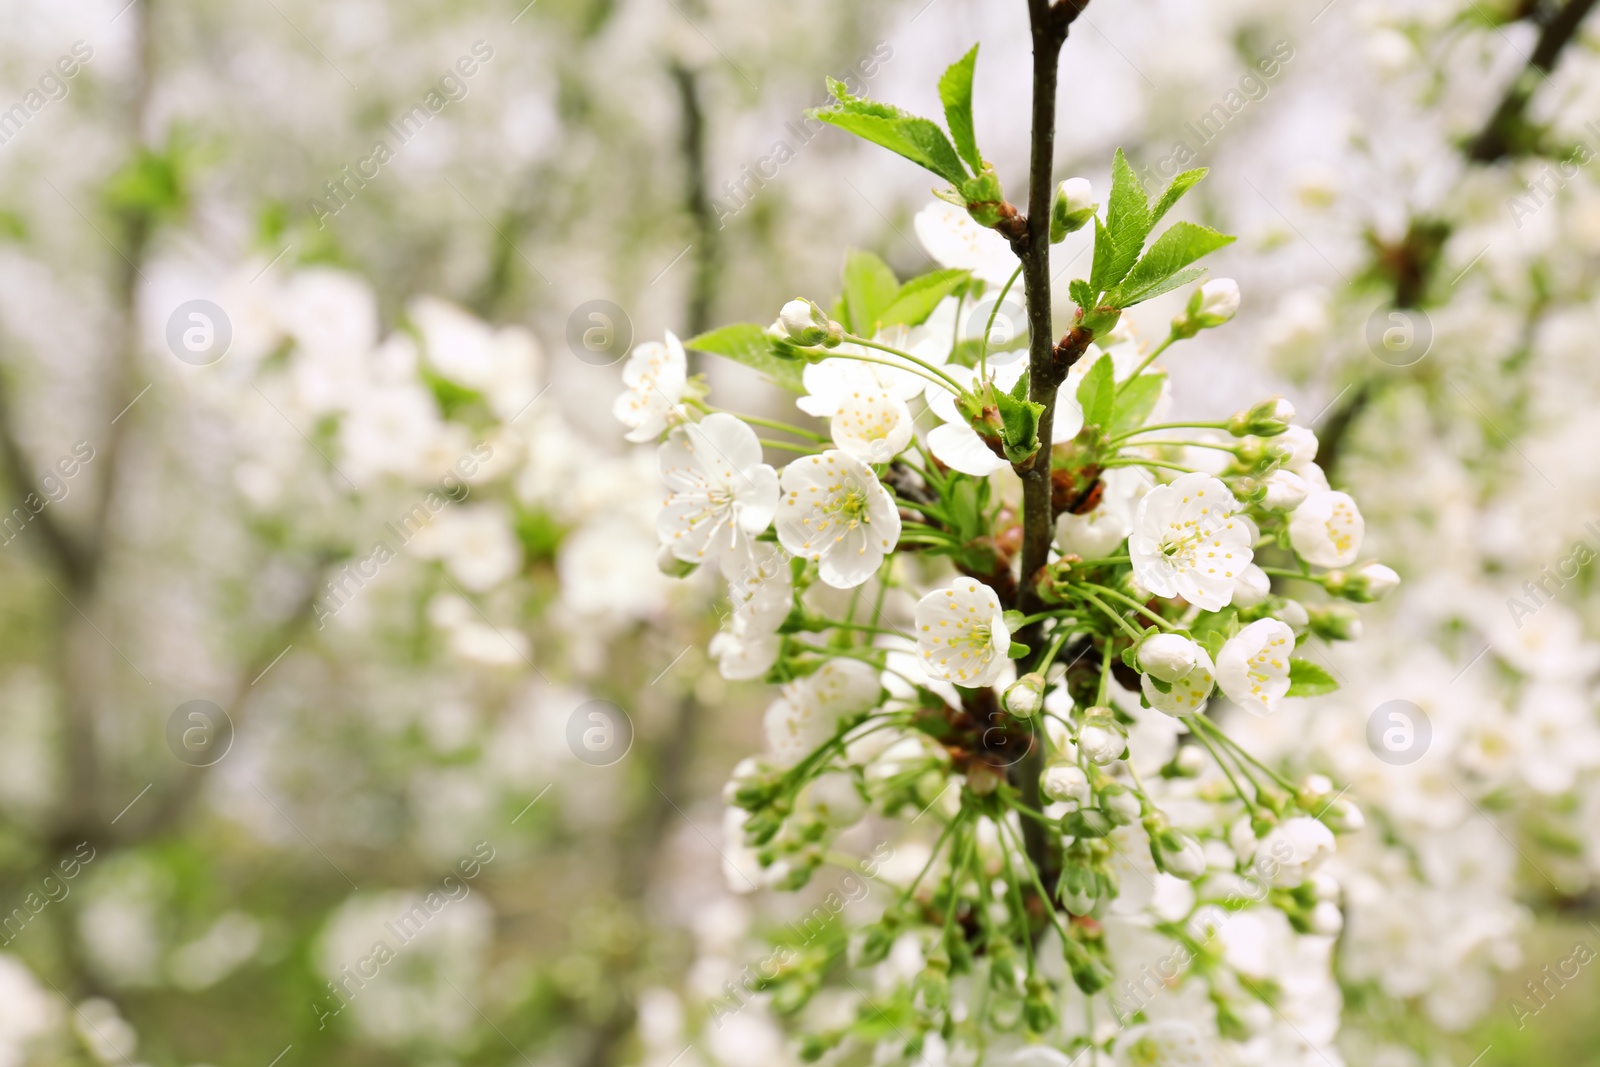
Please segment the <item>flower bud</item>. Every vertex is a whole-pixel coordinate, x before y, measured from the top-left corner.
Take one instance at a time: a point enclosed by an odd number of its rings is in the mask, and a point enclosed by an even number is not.
[[[1036,977],[1028,979],[1028,991],[1024,1003],[1024,1020],[1029,1031],[1036,1034],[1046,1033],[1055,1025],[1058,1015],[1051,989],[1043,980]]]
[[[1276,469],[1269,473],[1264,480],[1266,491],[1261,501],[1265,507],[1275,510],[1291,511],[1304,501],[1311,487],[1303,477],[1291,471],[1283,469]]]
[[[1035,671],[1022,676],[1004,691],[1002,702],[1005,710],[1015,717],[1023,719],[1030,718],[1038,712],[1042,706],[1045,683],[1044,677]]]
[[[1119,826],[1132,824],[1138,820],[1143,809],[1138,796],[1117,783],[1108,783],[1101,789],[1099,804],[1101,809],[1112,823]]]
[[[1236,413],[1229,421],[1228,430],[1234,437],[1252,436],[1271,437],[1284,433],[1292,423],[1295,413],[1293,405],[1284,397],[1273,397],[1258,403],[1243,411]]]
[[[1076,177],[1063,181],[1058,187],[1051,208],[1051,243],[1058,243],[1067,235],[1080,229],[1092,219],[1098,207],[1093,200],[1092,186],[1087,179]]]
[[[1319,817],[1324,824],[1337,835],[1346,835],[1359,832],[1365,827],[1365,818],[1360,808],[1347,798],[1341,797],[1328,804]]]
[[[1086,995],[1092,996],[1109,986],[1114,976],[1108,966],[1101,960],[1086,953],[1069,958],[1068,965],[1075,985]]]
[[[1204,770],[1206,763],[1205,753],[1198,747],[1193,745],[1186,745],[1179,749],[1173,761],[1175,769],[1184,777],[1196,777]]]
[[[1202,329],[1219,326],[1234,318],[1240,303],[1240,293],[1235,280],[1223,278],[1210,281],[1194,291],[1183,314],[1173,320],[1172,329],[1179,337],[1192,337]]]
[[[1298,601],[1292,599],[1284,598],[1277,606],[1274,613],[1278,618],[1297,632],[1303,631],[1310,624],[1310,616],[1306,607]]]
[[[1149,636],[1138,646],[1137,661],[1142,670],[1163,682],[1171,683],[1176,682],[1188,675],[1199,661],[1200,648],[1193,641],[1176,634],[1165,633]]]
[[[1363,629],[1361,621],[1354,609],[1345,604],[1330,603],[1314,605],[1307,609],[1309,626],[1313,634],[1327,640],[1351,641],[1360,639]]]
[[[1360,603],[1374,602],[1383,599],[1401,583],[1398,574],[1390,567],[1377,563],[1368,563],[1351,572],[1333,570],[1324,576],[1325,585],[1331,594]]]
[[[1337,936],[1341,932],[1343,924],[1343,915],[1338,905],[1331,901],[1321,901],[1312,908],[1307,923],[1309,929],[1312,933],[1329,937]]]
[[[1076,765],[1063,763],[1048,765],[1041,778],[1041,789],[1050,800],[1060,803],[1072,803],[1075,807],[1087,804],[1091,797],[1090,783],[1084,771]]]
[[[796,344],[808,347],[818,345],[837,346],[842,336],[842,327],[829,319],[825,312],[812,301],[797,298],[786,303],[780,311],[779,321],[791,340]]]
[[[1058,895],[1062,904],[1070,914],[1079,916],[1091,914],[1096,902],[1099,883],[1093,871],[1089,868],[1080,864],[1070,864],[1063,869],[1059,885]]]
[[[1199,841],[1190,834],[1168,828],[1151,834],[1151,855],[1158,869],[1182,879],[1192,881],[1202,876],[1206,869],[1206,860],[1203,848]]]
[[[1110,709],[1103,706],[1087,709],[1078,737],[1078,745],[1091,761],[1100,765],[1110,764],[1121,758],[1126,749],[1126,738]]]

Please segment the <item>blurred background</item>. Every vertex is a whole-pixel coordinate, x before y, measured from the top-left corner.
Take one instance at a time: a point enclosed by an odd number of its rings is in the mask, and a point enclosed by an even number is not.
[[[710,581],[670,582],[655,570],[655,455],[626,445],[609,411],[631,345],[734,321],[769,321],[796,294],[830,303],[846,248],[873,249],[905,277],[933,265],[913,220],[932,195],[924,172],[806,119],[831,76],[874,98],[937,114],[936,77],[976,40],[979,135],[1014,201],[1024,189],[1028,111],[1026,5],[976,0],[532,0],[0,0],[0,963],[0,1064],[736,1066],[796,1063],[783,1018],[760,998],[712,1026],[713,1005],[809,898],[748,891],[724,846],[721,786],[737,759],[759,748],[763,685],[723,682],[704,649],[724,607]],[[1319,463],[1361,499],[1373,548],[1408,584],[1336,668],[1346,684],[1306,730],[1256,740],[1283,758],[1332,769],[1369,813],[1368,841],[1346,859],[1352,892],[1340,962],[1351,1063],[1600,1064],[1595,967],[1552,984],[1543,971],[1599,949],[1600,804],[1593,557],[1600,549],[1595,277],[1600,241],[1600,35],[1581,0],[1094,2],[1065,48],[1057,171],[1105,188],[1118,145],[1154,190],[1181,168],[1212,168],[1185,210],[1241,239],[1212,268],[1241,282],[1243,311],[1171,363],[1180,411],[1218,417],[1271,392],[1287,394],[1323,439]],[[1402,697],[1432,717],[1431,745],[1415,765],[1378,765],[1360,740],[1369,712]],[[726,404],[797,415],[739,367],[705,367]],[[1142,336],[1160,338],[1175,302],[1139,315]]]

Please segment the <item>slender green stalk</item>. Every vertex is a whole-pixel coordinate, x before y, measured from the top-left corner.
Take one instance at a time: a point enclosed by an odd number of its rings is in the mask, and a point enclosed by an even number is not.
[[[1189,422],[1154,424],[1142,427],[1110,438],[1107,443],[1114,444],[1149,432],[1185,429],[1228,429],[1229,423],[1222,421],[1214,422]]]
[[[950,377],[940,368],[912,354],[896,348],[850,334],[844,334],[844,341],[892,354],[908,361],[943,380],[952,390],[959,394],[963,391],[962,386]]]
[[[1168,336],[1145,358],[1126,380],[1118,386],[1116,392],[1119,394],[1169,347],[1178,339],[1176,332],[1169,332]]]
[[[1091,589],[1122,602],[1160,626],[1170,630],[1176,630],[1181,628],[1146,607],[1135,599],[1109,587],[1097,583],[1085,582],[1076,583],[1074,588],[1081,587]]]
[[[1000,291],[985,327],[980,346],[980,377],[986,377],[987,367],[986,360],[990,335],[999,310],[1012,286],[1023,271],[1023,263],[1019,264]]]

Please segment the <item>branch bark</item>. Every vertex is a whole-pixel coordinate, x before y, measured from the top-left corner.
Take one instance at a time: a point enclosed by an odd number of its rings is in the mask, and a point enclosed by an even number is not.
[[[1526,110],[1538,85],[1554,70],[1564,50],[1575,38],[1584,20],[1595,6],[1597,0],[1570,0],[1544,23],[1533,52],[1523,70],[1508,88],[1500,103],[1483,129],[1467,147],[1467,158],[1474,162],[1487,164],[1527,151],[1531,131],[1527,130]]]
[[[1057,364],[1052,319],[1049,231],[1059,62],[1071,24],[1089,0],[1028,0],[1033,47],[1032,131],[1026,230],[1021,240],[1012,242],[1021,258],[1029,321],[1029,398],[1045,407],[1038,426],[1039,450],[1030,469],[1020,472],[1023,488],[1023,536],[1018,610],[1031,615],[1041,609],[1034,576],[1046,565],[1053,532],[1052,492],[1050,470],[1056,392],[1065,373]],[[1026,848],[1045,885],[1053,884],[1055,873],[1054,842],[1033,820],[1022,820]],[[1024,803],[1036,810],[1040,807],[1040,780],[1044,767],[1043,746],[1035,743],[1013,770]],[[1034,649],[1035,663],[1045,652],[1041,627],[1037,623],[1018,634],[1018,640]]]

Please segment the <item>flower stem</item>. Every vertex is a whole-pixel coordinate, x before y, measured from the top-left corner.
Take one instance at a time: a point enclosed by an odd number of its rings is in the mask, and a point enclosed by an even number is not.
[[[788,433],[820,443],[830,443],[830,438],[818,432],[776,420],[735,412],[731,412],[700,402],[696,405],[709,413],[727,413],[753,425]]]
[[[815,448],[776,440],[768,438],[758,438],[759,443],[764,446],[797,453],[810,455],[819,454],[821,450]]]
[[[1114,589],[1093,582],[1079,582],[1078,585],[1117,599],[1140,613],[1161,627],[1173,630],[1180,629],[1176,625],[1150,610],[1136,600]]]
[[[1020,263],[1000,291],[985,327],[980,346],[980,377],[986,377],[986,360],[990,335],[999,310],[1012,286],[1023,271],[1024,263]]]
[[[908,361],[939,378],[958,394],[963,391],[962,386],[950,377],[940,368],[908,352],[851,334],[844,334],[844,341],[892,354]]]
[[[1148,432],[1185,429],[1227,429],[1229,424],[1223,420],[1212,422],[1191,422],[1155,424],[1142,427],[1110,438],[1106,443],[1111,446],[1131,438]]]
[[[1178,339],[1176,332],[1169,332],[1168,336],[1147,356],[1124,382],[1115,390],[1118,395],[1135,379],[1169,347]]]

